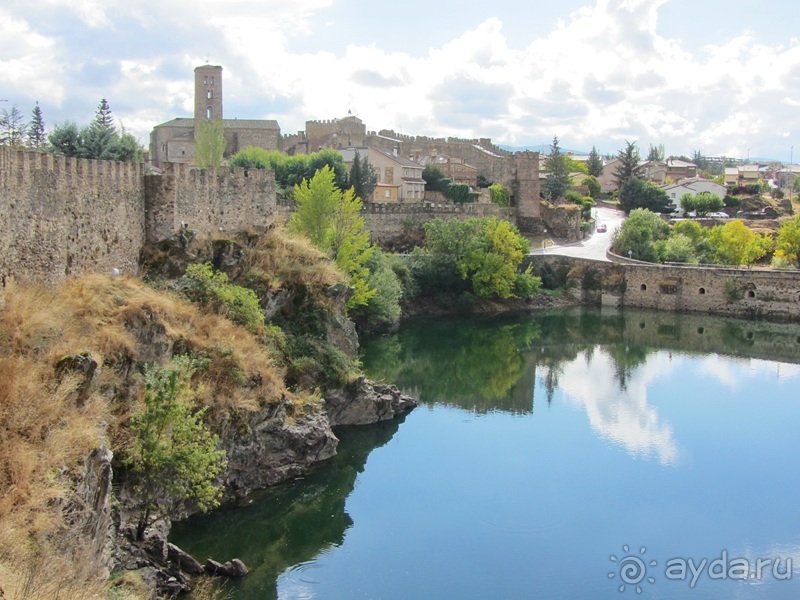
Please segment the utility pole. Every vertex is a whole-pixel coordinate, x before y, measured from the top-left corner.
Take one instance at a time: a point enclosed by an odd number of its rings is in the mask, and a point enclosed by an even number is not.
[[[788,167],[787,179],[789,186],[789,199],[791,205],[792,195],[792,190],[793,180],[794,174],[792,166],[793,160],[793,144],[790,149],[790,163]]]

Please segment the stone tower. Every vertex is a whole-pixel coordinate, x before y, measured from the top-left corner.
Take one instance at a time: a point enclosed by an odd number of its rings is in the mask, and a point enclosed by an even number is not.
[[[222,90],[222,66],[203,65],[195,68],[195,108],[194,112],[195,126],[202,120],[215,120],[223,118]]]

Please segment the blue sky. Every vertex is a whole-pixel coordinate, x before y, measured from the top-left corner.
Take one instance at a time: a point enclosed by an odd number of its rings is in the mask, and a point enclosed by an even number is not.
[[[457,1],[384,3],[354,0],[141,0],[135,3],[119,0],[5,0],[0,10],[0,96],[28,115],[38,99],[49,125],[66,120],[88,123],[101,97],[107,97],[118,120],[146,143],[152,126],[176,116],[192,116],[192,68],[207,61],[224,66],[224,111],[226,117],[277,119],[284,134],[303,129],[306,120],[339,118],[352,109],[372,130],[391,128],[412,135],[490,137],[497,143],[518,146],[546,144],[557,134],[564,147],[614,153],[629,139],[644,147],[663,142],[668,154],[689,154],[696,148],[709,155],[764,156],[788,161],[800,124],[800,41],[794,29],[796,5],[789,0],[760,3],[677,0],[565,0],[555,3],[496,0],[479,5]]]

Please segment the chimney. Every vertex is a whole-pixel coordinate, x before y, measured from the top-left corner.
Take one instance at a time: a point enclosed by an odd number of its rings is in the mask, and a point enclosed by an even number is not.
[[[393,150],[393,156],[396,157],[398,156],[398,148],[396,145]]]

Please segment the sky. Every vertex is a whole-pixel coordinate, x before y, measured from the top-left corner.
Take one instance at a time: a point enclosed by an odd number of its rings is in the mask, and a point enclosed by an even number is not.
[[[108,99],[115,119],[147,145],[152,126],[178,116],[193,116],[193,68],[206,62],[223,66],[224,117],[277,119],[283,133],[302,131],[306,120],[342,118],[350,111],[364,121],[368,130],[392,129],[407,135],[489,137],[497,144],[519,147],[549,144],[556,135],[562,148],[614,154],[629,141],[635,141],[646,155],[649,144],[664,144],[667,155],[690,155],[696,149],[709,156],[764,157],[786,162],[800,154],[800,52],[796,0],[745,3],[710,0],[564,0],[549,3],[515,0],[467,3],[462,0],[383,2],[352,0],[2,0],[0,14],[0,110],[16,105],[27,118],[38,100],[48,127],[68,120],[88,124],[102,96]]]

